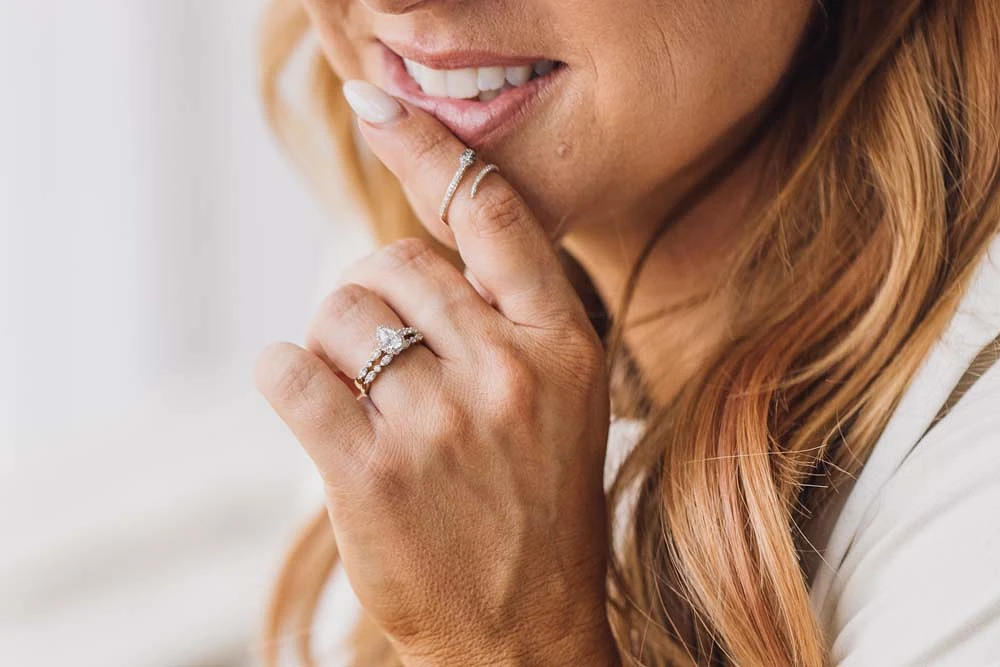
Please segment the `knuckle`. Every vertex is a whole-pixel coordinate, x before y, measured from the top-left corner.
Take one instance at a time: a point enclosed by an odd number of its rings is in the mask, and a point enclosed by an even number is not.
[[[326,297],[319,309],[318,319],[322,321],[331,320],[335,321],[344,319],[349,317],[354,313],[365,308],[370,302],[372,295],[365,287],[352,283],[348,283],[339,287]]]
[[[447,312],[467,301],[471,295],[460,275],[437,251],[431,242],[421,238],[404,238],[390,244],[383,249],[384,260],[379,265],[385,269],[379,272],[380,281],[388,280],[386,274],[409,274],[418,273],[420,281],[428,287],[421,300],[420,308],[428,312]],[[406,280],[411,278],[404,275],[395,278]]]
[[[523,204],[518,194],[509,188],[488,188],[477,195],[471,213],[470,225],[475,233],[482,238],[489,238],[502,233],[510,233],[518,228],[523,221],[524,211]]]
[[[306,362],[300,357],[296,358],[289,357],[283,363],[283,367],[274,380],[272,387],[272,395],[283,404],[296,403],[313,394],[320,380],[319,373],[316,367]]]
[[[429,242],[423,239],[413,237],[400,239],[393,242],[384,247],[381,252],[382,257],[391,269],[400,270],[398,269],[418,268],[426,265],[431,262],[436,255]]]
[[[592,379],[601,375],[605,372],[606,360],[604,348],[595,332],[569,327],[560,333],[558,340],[552,342],[562,351],[560,369],[567,375],[577,379],[582,384],[588,384]]]
[[[427,129],[421,126],[415,129],[414,134],[411,135],[410,143],[407,147],[411,157],[408,164],[415,165],[419,170],[419,165],[435,164],[446,142],[442,142],[433,134]]]
[[[523,355],[511,348],[500,348],[492,351],[487,362],[493,379],[492,391],[493,403],[503,416],[520,418],[529,416],[535,409],[540,391],[540,376],[537,370],[524,359]]]

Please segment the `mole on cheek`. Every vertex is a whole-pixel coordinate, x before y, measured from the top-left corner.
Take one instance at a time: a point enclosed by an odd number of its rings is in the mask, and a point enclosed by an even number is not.
[[[572,152],[572,147],[567,142],[563,142],[558,145],[556,152],[561,159],[566,157]]]

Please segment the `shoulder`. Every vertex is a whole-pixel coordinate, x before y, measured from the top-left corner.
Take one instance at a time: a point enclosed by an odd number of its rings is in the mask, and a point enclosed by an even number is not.
[[[994,365],[902,461],[869,505],[835,577],[831,643],[833,664],[844,666],[877,664],[970,665],[995,664],[1000,657],[1000,365]]]

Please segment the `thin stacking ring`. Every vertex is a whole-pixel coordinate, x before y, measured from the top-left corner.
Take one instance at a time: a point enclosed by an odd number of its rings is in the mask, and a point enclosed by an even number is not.
[[[494,164],[489,164],[481,170],[473,183],[470,195],[470,198],[474,199],[479,191],[479,188],[485,177],[494,172],[499,172],[498,166]]]
[[[379,325],[376,330],[376,340],[377,346],[368,361],[355,378],[355,385],[360,392],[359,398],[367,396],[371,385],[384,369],[398,356],[405,350],[423,340],[423,335],[417,330],[411,327],[396,329],[383,325]]]
[[[459,166],[448,188],[439,210],[439,216],[442,222],[447,225],[447,211],[467,171],[475,162],[477,158],[476,152],[471,149],[467,149],[460,157],[459,162]]]

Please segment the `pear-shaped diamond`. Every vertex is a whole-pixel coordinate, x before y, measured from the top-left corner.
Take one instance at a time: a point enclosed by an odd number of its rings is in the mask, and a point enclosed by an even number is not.
[[[379,348],[386,354],[396,355],[404,349],[404,340],[401,333],[389,327],[383,326],[378,326],[376,333],[376,338]]]

